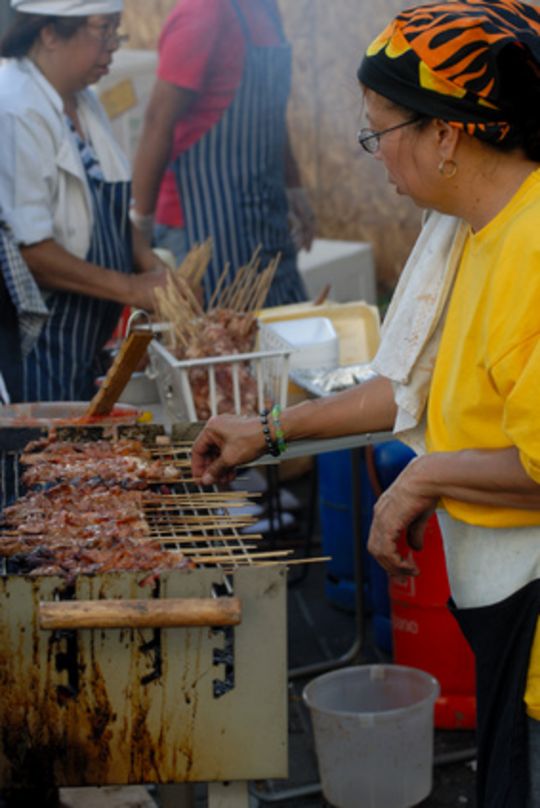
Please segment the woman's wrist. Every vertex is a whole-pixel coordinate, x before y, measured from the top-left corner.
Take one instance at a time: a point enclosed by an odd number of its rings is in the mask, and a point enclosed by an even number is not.
[[[132,225],[142,234],[146,241],[150,242],[152,241],[154,225],[154,213],[142,213],[137,210],[134,202],[130,205],[129,216]]]
[[[277,458],[284,453],[287,447],[284,433],[281,421],[281,416],[282,410],[280,404],[275,404],[270,408],[266,408],[261,411],[259,415],[267,453]]]

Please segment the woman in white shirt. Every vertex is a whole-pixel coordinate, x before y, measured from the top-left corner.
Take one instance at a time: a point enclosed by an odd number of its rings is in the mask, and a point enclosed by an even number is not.
[[[123,0],[10,0],[18,14],[2,42],[0,54],[5,60],[0,69],[0,204],[9,214],[13,232],[28,266],[42,291],[50,314],[23,366],[23,396],[25,400],[83,400],[93,397],[96,359],[113,332],[123,305],[153,309],[153,289],[164,282],[164,268],[146,245],[132,237],[128,214],[131,193],[130,166],[112,136],[105,113],[89,86],[105,75],[121,39],[118,33]]]

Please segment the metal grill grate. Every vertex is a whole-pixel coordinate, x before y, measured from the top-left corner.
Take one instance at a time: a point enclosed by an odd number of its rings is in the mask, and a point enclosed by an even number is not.
[[[160,443],[151,445],[152,458],[161,460],[170,474],[161,480],[152,480],[142,492],[141,518],[148,527],[148,533],[133,540],[142,543],[158,544],[168,553],[182,554],[193,566],[201,567],[218,566],[226,573],[245,566],[277,564],[285,562],[292,550],[260,550],[257,544],[264,536],[248,531],[257,518],[246,508],[257,494],[235,491],[221,491],[214,487],[210,489],[197,485],[191,477],[190,464],[191,440],[170,444],[163,437]],[[14,480],[13,493],[21,495],[19,460],[20,450],[11,460],[11,470]],[[4,575],[16,573],[16,568],[1,557],[0,573]],[[18,541],[17,531],[12,528],[4,530],[4,537]],[[64,543],[77,542],[84,547],[84,539],[67,535]],[[64,544],[63,534],[56,534],[53,540]],[[47,533],[43,534],[43,546],[47,546]],[[5,467],[8,456],[4,451],[3,456]],[[174,468],[174,477],[169,476]]]

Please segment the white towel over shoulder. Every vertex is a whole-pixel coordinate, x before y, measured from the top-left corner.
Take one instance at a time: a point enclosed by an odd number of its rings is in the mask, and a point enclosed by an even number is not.
[[[423,418],[449,296],[468,232],[468,224],[457,218],[433,212],[429,216],[406,263],[389,306],[382,328],[380,346],[371,366],[377,373],[390,379],[393,384],[395,400],[398,408],[394,432],[418,452],[424,451],[423,430],[418,428]]]

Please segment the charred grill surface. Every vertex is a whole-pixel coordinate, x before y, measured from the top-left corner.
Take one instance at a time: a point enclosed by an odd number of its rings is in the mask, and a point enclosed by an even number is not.
[[[126,570],[157,574],[168,569],[192,568],[198,563],[251,561],[239,532],[254,521],[251,516],[233,515],[229,510],[246,504],[241,495],[205,490],[193,484],[189,475],[190,441],[173,446],[162,436],[160,443],[146,444],[133,436],[111,440],[66,440],[51,432],[47,437],[27,443],[20,457],[21,477],[27,492],[5,509],[0,518],[0,570],[7,574],[74,576]]]

